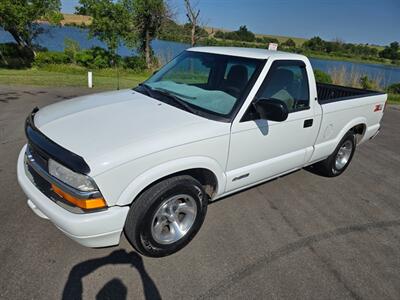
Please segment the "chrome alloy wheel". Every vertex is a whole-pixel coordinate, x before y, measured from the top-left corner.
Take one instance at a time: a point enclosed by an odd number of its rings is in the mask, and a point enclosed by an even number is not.
[[[184,194],[180,194],[171,197],[162,202],[154,216],[152,221],[151,232],[153,239],[160,244],[170,244],[177,241],[187,234],[187,233],[193,225],[195,221],[197,212],[197,206],[196,202],[192,196]]]
[[[353,145],[351,141],[347,140],[340,148],[336,156],[335,162],[335,166],[336,170],[340,170],[345,167],[349,160],[353,149]]]

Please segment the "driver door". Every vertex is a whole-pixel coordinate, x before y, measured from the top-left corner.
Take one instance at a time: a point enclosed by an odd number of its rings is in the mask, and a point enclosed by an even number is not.
[[[263,99],[274,98],[285,102],[289,110],[288,119],[282,122],[276,122],[259,119],[258,114],[250,103],[242,116],[238,115],[231,128],[231,138],[229,155],[227,165],[227,181],[226,192],[233,191],[268,179],[301,167],[305,164],[306,156],[312,153],[313,146],[319,129],[319,118],[315,119],[315,112],[310,107],[310,92],[308,71],[312,68],[306,66],[303,61],[291,60],[276,60],[271,64],[268,73],[256,94],[255,99]]]

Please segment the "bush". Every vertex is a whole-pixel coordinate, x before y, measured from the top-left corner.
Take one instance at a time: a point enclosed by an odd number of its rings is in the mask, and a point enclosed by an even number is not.
[[[279,44],[279,40],[275,38],[268,37],[264,37],[263,39],[264,43],[270,44],[268,43],[274,43]]]
[[[99,47],[95,47],[93,48],[84,50],[77,52],[75,56],[75,60],[77,64],[85,67],[94,68],[107,68],[113,66],[113,57],[111,53],[104,49]],[[121,59],[119,58],[121,57],[117,56],[117,60]]]
[[[76,54],[80,51],[80,47],[78,42],[72,39],[66,38],[64,40],[64,53],[70,58],[72,62],[75,62],[75,58]]]
[[[127,69],[138,71],[146,70],[147,66],[144,57],[140,56],[126,57],[123,58],[118,55],[114,56],[108,51],[100,47],[96,47],[89,49],[79,50],[79,46],[74,40],[66,39],[64,52],[42,51],[37,52],[35,59],[33,61],[33,53],[27,49],[20,49],[17,45],[12,43],[4,44],[0,44],[0,67],[11,67],[11,64],[21,67],[31,67],[31,61],[36,66],[47,69],[47,68],[56,69],[58,64],[62,70],[66,65],[73,64],[78,68],[87,68],[98,69],[113,68],[117,65]],[[153,57],[153,65],[158,65],[158,61],[156,57]]]
[[[215,32],[214,37],[217,38],[224,39],[225,37],[224,33],[221,31],[219,30]]]
[[[325,83],[330,84],[332,83],[332,79],[330,75],[320,70],[316,69],[315,71],[314,69],[314,73],[316,81],[320,83]]]
[[[365,75],[365,76],[360,77],[360,84],[363,89],[367,89],[369,90],[374,88],[375,86],[373,81],[368,78],[369,77]]]
[[[389,94],[388,97],[388,103],[399,104],[400,104],[400,94]]]
[[[77,52],[75,56],[75,60],[78,65],[81,65],[87,67],[93,62],[94,56],[93,58],[93,53],[89,50],[84,50]]]
[[[107,68],[107,67],[111,67],[112,63],[112,60],[106,56],[99,55],[95,55],[93,60],[91,64],[91,67],[98,69]]]
[[[50,51],[48,52],[38,52],[34,60],[34,64],[37,66],[41,66],[49,64],[66,64],[71,63],[71,60],[69,56],[63,52],[56,52]]]
[[[147,65],[144,57],[140,56],[134,56],[132,57],[125,57],[123,60],[123,68],[128,69],[139,70],[143,70],[147,68]]]
[[[400,94],[400,83],[395,83],[397,84],[393,84],[388,87],[387,90],[389,93],[398,94]]]

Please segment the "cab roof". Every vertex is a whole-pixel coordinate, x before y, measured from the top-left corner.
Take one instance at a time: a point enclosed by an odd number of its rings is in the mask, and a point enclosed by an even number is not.
[[[195,47],[187,49],[187,51],[191,51],[198,52],[218,54],[250,58],[259,59],[267,59],[271,57],[285,59],[298,59],[303,60],[307,58],[302,55],[290,53],[279,51],[275,51],[263,49],[255,48],[230,47]]]

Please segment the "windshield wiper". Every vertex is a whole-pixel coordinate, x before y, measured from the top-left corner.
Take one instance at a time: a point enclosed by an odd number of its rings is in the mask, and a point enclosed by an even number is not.
[[[152,89],[152,91],[155,91],[161,94],[162,95],[167,97],[172,100],[176,103],[180,105],[185,110],[194,114],[198,114],[196,109],[192,108],[188,103],[174,95],[169,91],[164,89]]]
[[[193,100],[197,99],[197,97],[185,95],[177,92],[168,90],[163,88],[158,88],[155,90],[161,91],[172,94],[176,95],[176,96],[185,98]]]
[[[144,83],[139,83],[141,84],[137,85],[145,90],[145,92],[149,95],[147,96],[154,97],[153,94],[154,96],[153,90],[150,86]]]
[[[158,98],[154,96],[154,92],[156,92],[171,100],[172,100],[179,105],[185,110],[194,114],[198,114],[197,111],[188,104],[183,100],[177,97],[165,89],[154,89],[147,84],[143,83],[139,83],[139,87],[143,88],[148,95],[149,96],[156,99]]]

